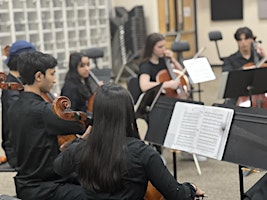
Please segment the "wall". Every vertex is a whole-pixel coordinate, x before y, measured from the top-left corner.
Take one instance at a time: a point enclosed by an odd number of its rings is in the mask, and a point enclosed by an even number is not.
[[[210,0],[196,0],[197,7],[196,12],[197,16],[198,46],[199,48],[205,46],[206,48],[205,52],[202,55],[206,56],[209,60],[212,65],[222,64],[218,57],[218,56],[214,42],[209,41],[208,35],[209,31],[213,31],[217,30],[222,32],[223,40],[219,41],[218,40],[218,44],[221,56],[227,56],[237,50],[237,46],[233,36],[236,29],[243,26],[247,26],[251,28],[258,39],[262,41],[263,47],[267,50],[267,20],[259,19],[258,14],[258,0],[243,0],[243,20],[216,21],[211,21],[210,8]],[[136,5],[144,5],[144,11],[146,16],[147,28],[148,33],[154,32],[159,30],[158,25],[157,0],[138,0],[134,1],[117,0],[113,0],[113,6],[123,6],[128,9],[130,9]]]
[[[227,56],[237,50],[237,45],[235,40],[233,36],[237,28],[244,26],[247,26],[252,29],[254,34],[257,38],[263,42],[262,45],[267,52],[267,20],[259,19],[258,14],[258,0],[243,0],[243,20],[216,21],[211,21],[210,8],[210,0],[196,0],[197,4],[197,19],[199,47],[204,46],[206,47],[206,51],[203,54],[209,59],[210,63],[215,64],[221,64],[221,62],[218,58],[218,55],[216,51],[215,43],[210,41],[208,37],[208,32],[211,31],[217,30],[222,32],[223,40],[219,41],[218,40],[218,44],[221,56]]]

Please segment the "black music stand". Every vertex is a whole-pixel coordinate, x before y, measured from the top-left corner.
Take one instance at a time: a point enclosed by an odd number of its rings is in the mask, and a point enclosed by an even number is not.
[[[143,93],[141,94],[138,99],[135,105],[135,112],[136,118],[141,118],[146,119],[146,117],[153,108],[162,91],[162,87],[163,83],[161,83]]]
[[[242,170],[241,166],[249,166],[262,169],[267,169],[267,159],[263,159],[267,157],[267,136],[266,132],[267,126],[267,110],[258,108],[246,107],[240,107],[231,105],[221,104],[214,104],[214,106],[217,106],[234,109],[235,111],[227,142],[225,148],[224,154],[222,160],[238,164],[239,177],[240,185],[240,194],[241,200],[243,200],[245,196],[243,182],[243,177]]]
[[[253,69],[243,70],[239,70],[227,72],[223,72],[222,75],[222,82],[221,87],[219,93],[219,97],[222,98],[232,98],[242,96],[250,96],[254,94],[262,94],[266,92],[267,90],[266,80],[267,74],[267,68],[255,68]]]
[[[175,104],[177,101],[190,103],[194,103],[203,105],[205,103],[201,102],[198,102],[189,100],[185,100],[169,97],[164,95],[160,95],[153,108],[148,115],[148,129],[145,138],[146,141],[162,146],[163,146],[166,135],[173,111]],[[175,179],[177,179],[176,157],[176,152],[173,152],[173,171]]]
[[[267,75],[267,68],[253,68],[255,69],[241,70],[227,72],[223,72],[222,77],[222,83],[221,88],[219,92],[219,97],[226,98],[236,98],[240,96],[249,96],[251,104],[252,106],[252,95],[257,94],[264,94],[267,90],[267,86],[265,82]],[[241,163],[243,165],[252,166],[251,164],[244,162],[248,159],[237,161],[238,156],[231,160],[239,163],[239,170],[240,192],[241,200],[244,198],[243,176]],[[248,127],[244,129],[247,126],[244,124],[241,125],[243,126],[235,127],[236,121],[231,128],[232,132],[242,132],[240,133],[243,137],[250,134],[245,130],[249,130]],[[254,128],[260,126],[256,123],[258,119],[256,114],[252,113],[251,116],[255,119],[251,119],[254,124],[249,124]],[[231,161],[226,155],[226,160]],[[243,116],[246,115],[246,113],[243,113]],[[234,158],[231,155],[230,158]],[[230,146],[235,145],[234,143]],[[227,139],[230,141],[232,140]],[[262,129],[265,130],[267,129]],[[261,154],[256,154],[259,155]]]

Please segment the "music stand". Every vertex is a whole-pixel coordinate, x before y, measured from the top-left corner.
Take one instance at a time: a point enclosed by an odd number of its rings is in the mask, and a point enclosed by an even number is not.
[[[160,95],[153,108],[148,114],[148,129],[145,138],[146,141],[162,146],[163,146],[166,135],[171,118],[175,104],[177,101],[190,103],[194,103],[203,105],[205,103],[201,102],[193,101],[189,100],[185,100],[169,97],[164,95]],[[173,152],[173,169],[174,177],[177,178],[176,167],[176,152]],[[198,162],[195,155],[194,157],[195,164],[198,170],[198,173],[200,173]]]
[[[136,104],[135,105],[135,112],[136,118],[145,118],[145,117],[153,108],[162,91],[162,87],[163,83],[161,83],[155,86],[156,87],[151,88],[144,93],[142,93],[138,99]]]
[[[251,104],[252,106],[252,95],[257,94],[262,94],[266,92],[267,90],[267,86],[265,82],[267,75],[267,68],[252,68],[254,69],[243,70],[239,70],[227,72],[223,72],[222,77],[222,84],[219,93],[219,97],[224,98],[236,98],[240,96],[249,96]],[[244,195],[243,176],[241,167],[239,164],[239,174],[240,188],[240,192],[241,200],[242,200]],[[241,130],[234,126],[232,129],[236,129],[236,131]],[[245,131],[244,129],[243,132]]]
[[[257,168],[263,169],[267,169],[267,160],[263,158],[267,157],[267,136],[266,132],[267,126],[267,110],[258,108],[246,107],[240,107],[231,105],[221,104],[214,104],[214,106],[218,106],[227,108],[231,108],[235,110],[233,119],[228,138],[225,148],[224,154],[222,160],[238,164],[238,168],[240,185],[240,194],[241,200],[245,197],[243,182],[243,178],[242,169],[240,166],[251,166]]]
[[[267,90],[266,80],[267,74],[267,68],[255,68],[253,69],[243,70],[239,70],[227,72],[223,72],[222,75],[221,87],[219,91],[219,98],[232,98],[242,96],[250,96],[254,94],[262,94],[266,92]]]

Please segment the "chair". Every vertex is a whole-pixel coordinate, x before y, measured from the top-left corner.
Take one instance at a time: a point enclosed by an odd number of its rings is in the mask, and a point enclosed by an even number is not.
[[[183,56],[183,52],[185,51],[189,51],[190,49],[189,43],[186,41],[176,41],[174,42],[173,42],[171,47],[172,51],[177,52],[178,56],[178,61],[184,68],[183,63],[184,59]]]
[[[141,89],[139,85],[139,78],[137,77],[130,77],[127,81],[127,88],[130,93],[131,94],[134,101],[134,104],[136,104],[139,97],[142,93]]]
[[[104,52],[102,48],[95,47],[91,48],[90,48],[85,51],[85,55],[86,55],[91,59],[92,59],[96,67],[91,70],[94,74],[99,80],[104,82],[105,83],[109,82],[111,78],[111,69],[107,68],[100,69],[98,65],[97,60],[99,58],[103,58],[104,56]]]
[[[0,172],[16,172],[16,169],[11,167],[8,162],[6,162],[0,165]]]
[[[217,41],[220,40],[222,40],[222,35],[220,31],[210,31],[209,33],[209,37],[210,41],[215,41],[216,49],[220,60],[223,61],[224,59],[225,58],[221,57],[219,50]]]

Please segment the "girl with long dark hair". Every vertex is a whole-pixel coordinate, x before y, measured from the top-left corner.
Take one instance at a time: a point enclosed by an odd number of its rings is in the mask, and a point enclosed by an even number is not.
[[[89,98],[93,95],[93,90],[91,87],[89,79],[90,73],[90,60],[85,54],[76,52],[71,54],[70,53],[69,62],[69,69],[65,77],[65,82],[62,88],[61,93],[62,96],[67,96],[71,101],[71,109],[74,110],[82,111],[86,112],[88,107],[88,102]]]
[[[126,199],[139,200],[144,199],[147,187],[148,181],[150,181],[166,199],[174,199],[193,200],[196,195],[203,195],[204,192],[191,183],[178,183],[165,166],[159,154],[152,148],[139,139],[139,135],[134,112],[133,101],[128,91],[120,85],[111,83],[101,86],[97,91],[93,107],[93,124],[91,132],[86,139],[72,144],[58,156],[54,163],[54,169],[59,175],[66,176],[72,175],[76,176],[80,183],[86,191],[88,195],[88,199]]]

